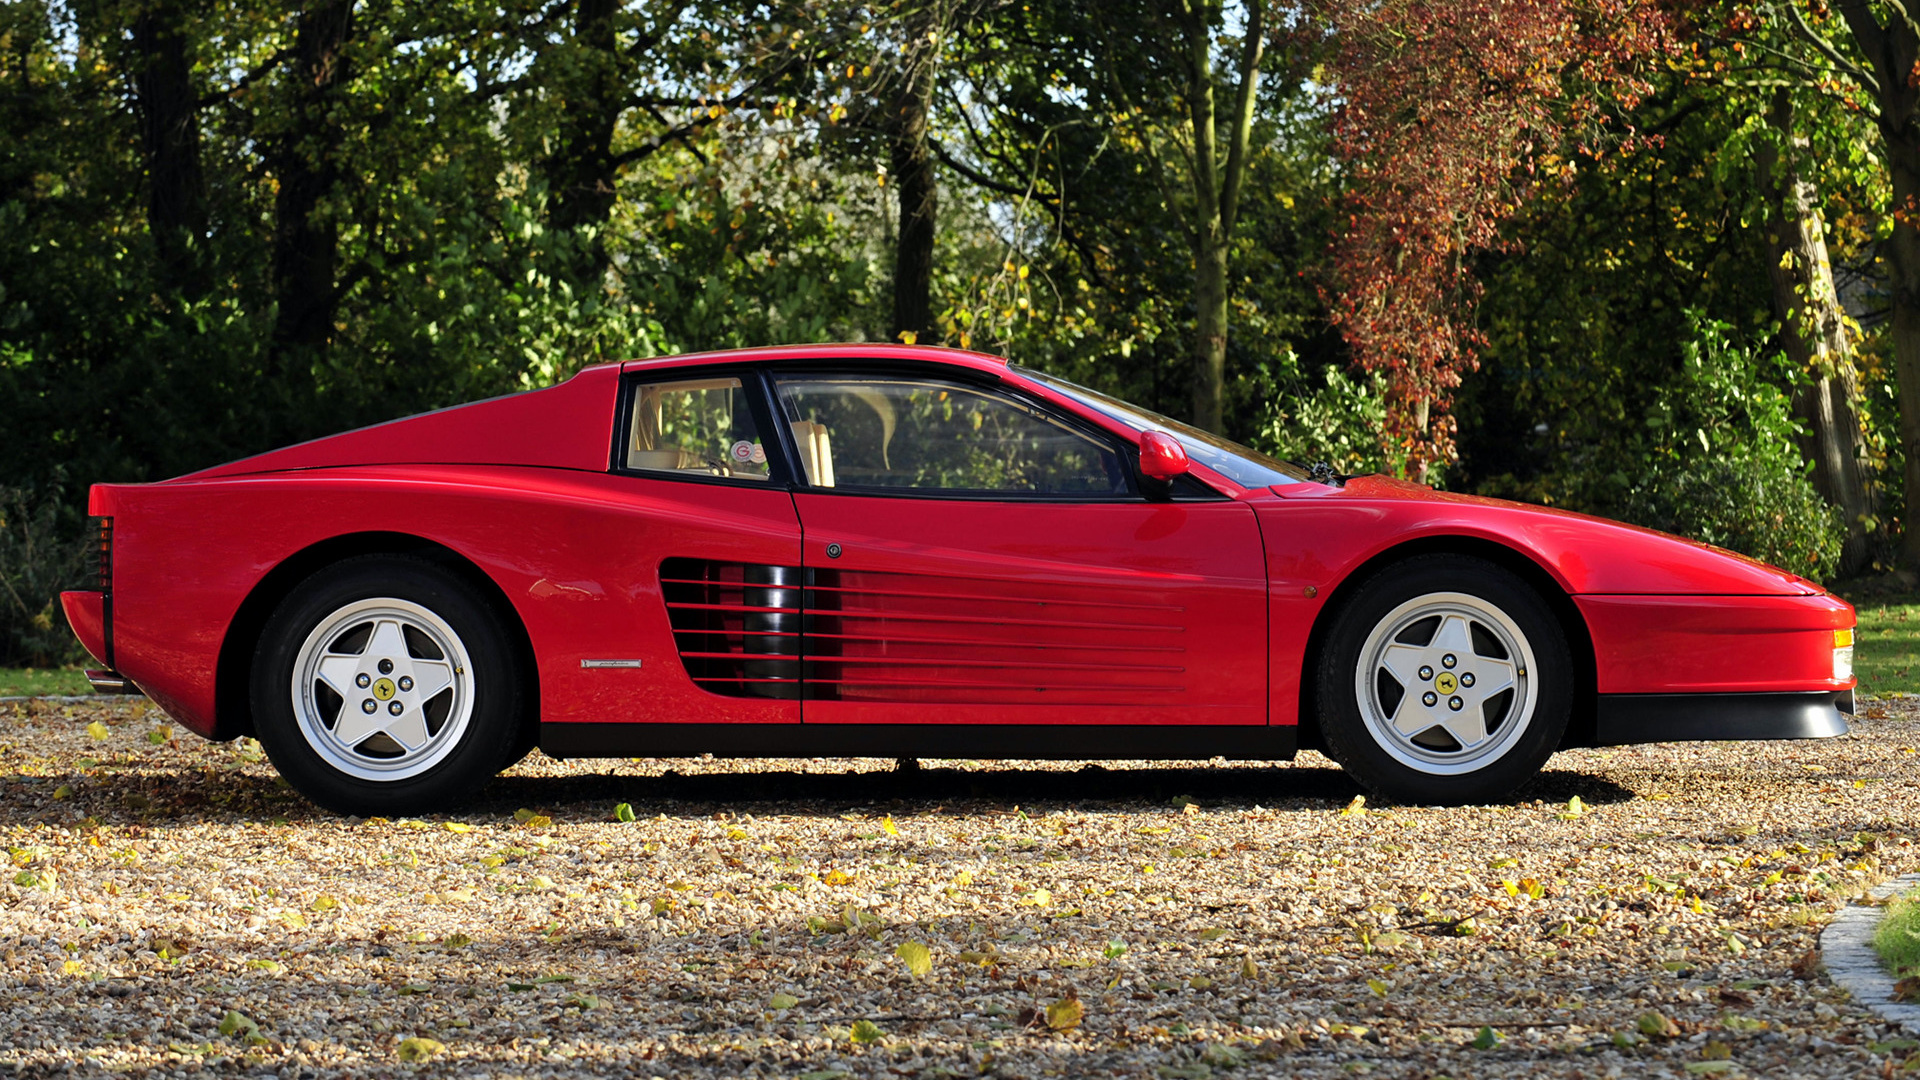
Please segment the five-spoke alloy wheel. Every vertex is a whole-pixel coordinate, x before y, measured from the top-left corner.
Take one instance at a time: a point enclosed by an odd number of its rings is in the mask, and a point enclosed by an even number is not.
[[[317,573],[297,588],[272,615],[255,656],[251,689],[257,735],[279,771],[301,792],[327,808],[350,814],[395,814],[442,808],[475,791],[524,748],[523,707],[517,658],[499,617],[462,579],[436,563],[405,557],[375,557],[344,562]]]
[[[1388,567],[1362,584],[1340,609],[1321,655],[1318,687],[1321,736],[1330,754],[1365,786],[1400,802],[1454,804],[1501,799],[1540,769],[1565,732],[1572,695],[1572,667],[1563,630],[1538,593],[1509,571],[1482,560],[1456,556],[1422,556]]]
[[[311,748],[341,772],[370,782],[404,780],[427,772],[457,746],[472,716],[474,674],[471,660],[457,633],[439,615],[419,605],[399,598],[383,597],[352,601],[323,619],[299,648],[291,697],[296,721]]]

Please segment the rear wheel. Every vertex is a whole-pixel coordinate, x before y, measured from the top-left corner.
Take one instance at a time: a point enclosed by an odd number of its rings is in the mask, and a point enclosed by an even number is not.
[[[1330,755],[1365,786],[1395,801],[1454,805],[1503,799],[1536,773],[1558,745],[1570,716],[1573,668],[1564,633],[1541,597],[1519,577],[1485,560],[1454,556],[1423,556],[1389,567],[1364,583],[1337,615],[1320,660],[1317,685],[1321,734]]]
[[[434,563],[407,557],[371,557],[338,564],[307,579],[270,618],[255,655],[250,688],[257,735],[277,769],[300,792],[327,809],[358,815],[414,813],[444,808],[476,792],[492,775],[518,757],[528,729],[516,656],[500,617],[461,579]]]

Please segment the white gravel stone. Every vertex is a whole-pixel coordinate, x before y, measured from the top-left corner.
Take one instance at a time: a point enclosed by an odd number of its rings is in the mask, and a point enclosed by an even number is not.
[[[1839,908],[1893,874],[1919,870],[1910,792],[1920,775],[1920,703],[1891,703],[1837,741],[1627,748],[1566,752],[1512,805],[1447,809],[1376,807],[1342,816],[1356,789],[1317,755],[1294,764],[937,762],[908,777],[879,760],[526,762],[492,785],[473,808],[417,821],[346,820],[316,811],[281,785],[250,743],[209,745],[175,729],[140,701],[0,703],[0,830],[10,862],[0,880],[0,1076],[797,1076],[1553,1076],[1664,1075],[1879,1076],[1916,1059],[1889,1022],[1820,973],[1818,935]],[[932,971],[916,979],[896,953],[908,941],[930,949]],[[1045,1009],[1075,996],[1081,1025],[1050,1031]],[[445,1046],[421,1065],[400,1061],[411,1037]]]

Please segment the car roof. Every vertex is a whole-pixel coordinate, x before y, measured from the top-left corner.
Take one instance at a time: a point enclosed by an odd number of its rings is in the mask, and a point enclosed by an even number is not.
[[[999,375],[1007,370],[1006,358],[965,350],[934,346],[881,343],[830,343],[746,348],[674,355],[625,361],[618,365],[623,372],[666,370],[683,367],[816,359],[829,360],[915,361],[969,369]]]

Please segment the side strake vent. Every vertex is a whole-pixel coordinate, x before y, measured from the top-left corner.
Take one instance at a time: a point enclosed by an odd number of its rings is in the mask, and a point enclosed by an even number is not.
[[[1110,581],[1026,581],[958,575],[852,570],[819,572],[806,591],[806,695],[809,699],[936,704],[1157,705],[1180,703],[1187,689],[1184,607],[1150,590],[1123,590]]]
[[[661,567],[662,590],[680,656],[691,679],[701,688],[726,696],[792,699],[801,696],[802,654],[801,569],[796,567],[677,558],[664,561]]]
[[[679,652],[690,678],[705,690],[731,696],[879,702],[1001,704],[1172,704],[1187,692],[1185,607],[1157,595],[1123,595],[1106,583],[1042,583],[867,571],[803,570],[797,567],[672,558],[661,565],[662,589]]]

